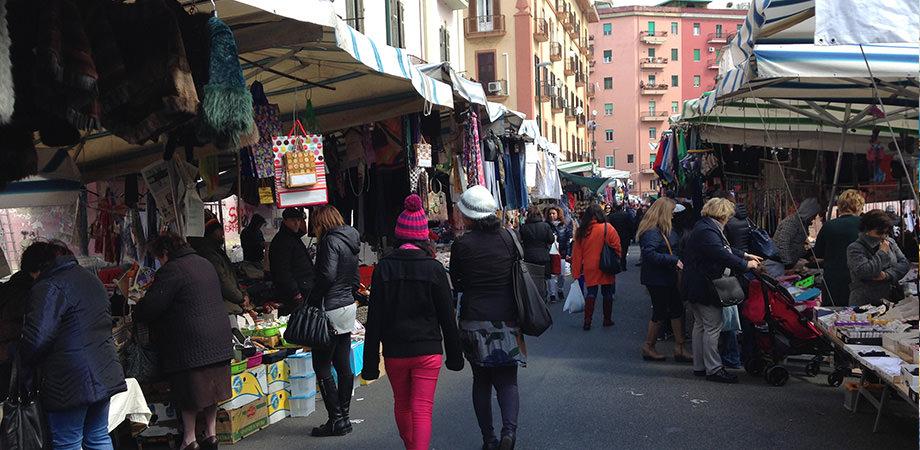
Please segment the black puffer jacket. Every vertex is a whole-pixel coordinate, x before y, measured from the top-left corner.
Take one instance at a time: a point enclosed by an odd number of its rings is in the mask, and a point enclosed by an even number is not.
[[[551,225],[544,221],[540,220],[528,221],[520,227],[520,232],[524,254],[523,259],[527,262],[537,264],[547,264],[550,260],[550,246],[555,240],[555,235]]]
[[[746,253],[750,252],[751,230],[748,220],[746,208],[743,204],[737,204],[735,214],[724,227],[724,232],[727,239],[732,247]]]
[[[232,337],[221,291],[220,281],[214,268],[207,260],[196,254],[191,248],[187,247],[171,256],[169,261],[157,271],[154,282],[134,310],[134,319],[149,324],[153,343],[158,351],[159,370],[164,374],[168,374],[228,361],[232,358]]]
[[[86,406],[110,398],[115,394],[126,390],[123,370],[118,360],[112,336],[112,319],[108,297],[103,285],[96,275],[78,265],[74,256],[59,256],[51,268],[43,272],[31,290],[28,310],[25,318],[20,345],[24,366],[39,368],[42,377],[39,389],[43,404],[47,410],[57,411]]]
[[[318,306],[320,301],[324,301],[325,310],[332,310],[350,305],[355,302],[353,291],[359,282],[358,265],[358,255],[360,247],[360,236],[357,230],[347,225],[343,225],[327,232],[320,242],[318,250],[315,268],[316,272],[316,282],[310,296],[310,304]]]
[[[278,298],[287,304],[298,294],[302,295],[305,299],[309,297],[315,283],[314,267],[306,246],[299,235],[282,224],[281,228],[271,241],[268,258],[269,258],[270,270]]]

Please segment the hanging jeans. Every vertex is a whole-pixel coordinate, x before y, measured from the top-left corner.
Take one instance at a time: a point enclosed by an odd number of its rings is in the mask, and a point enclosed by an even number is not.
[[[517,365],[497,367],[484,367],[474,364],[470,364],[473,374],[473,390],[472,395],[474,408],[484,440],[490,440],[495,437],[492,421],[492,388],[496,391],[502,418],[502,425],[501,436],[516,434],[519,405],[519,395],[517,381]]]
[[[505,186],[507,202],[506,209],[518,209],[525,208],[528,202],[526,182],[524,175],[524,154],[513,152],[505,152],[502,156],[505,169]]]
[[[394,396],[394,411],[396,423],[401,437],[407,450],[428,450],[430,442],[432,429],[432,413],[437,382],[442,361],[442,354],[397,358],[385,358],[385,366]]]
[[[52,439],[52,446],[56,450],[113,450],[113,445],[108,433],[108,421],[109,399],[93,404],[61,411],[47,411],[47,417]]]

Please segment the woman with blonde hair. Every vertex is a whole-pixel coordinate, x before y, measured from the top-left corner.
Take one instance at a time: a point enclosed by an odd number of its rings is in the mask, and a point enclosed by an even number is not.
[[[734,214],[734,205],[730,200],[722,198],[714,198],[707,201],[702,210],[702,218],[696,223],[683,252],[682,260],[684,264],[682,283],[685,298],[690,303],[694,319],[692,338],[694,376],[704,376],[710,381],[725,383],[737,383],[737,376],[726,371],[722,363],[718,346],[723,320],[722,304],[712,290],[712,280],[722,277],[726,268],[730,269],[737,274],[760,267],[760,258],[730,247],[723,231],[725,225]]]
[[[818,234],[814,250],[816,257],[823,259],[822,264],[826,289],[829,295],[827,303],[837,306],[845,306],[849,302],[851,278],[849,269],[847,265],[847,249],[849,245],[857,240],[859,236],[860,216],[865,205],[865,200],[861,192],[855,189],[850,189],[842,192],[837,199],[837,218],[831,220],[823,226]]]
[[[349,410],[354,382],[351,367],[351,336],[356,316],[356,306],[352,291],[359,281],[358,269],[360,242],[358,230],[344,224],[342,216],[334,206],[327,205],[317,208],[311,215],[311,229],[319,241],[315,266],[316,280],[308,300],[309,305],[318,307],[323,305],[334,335],[328,348],[312,349],[313,366],[328,416],[328,422],[312,430],[312,436],[341,436],[353,431],[349,419]],[[338,377],[337,384],[333,377],[331,369],[334,365]]]
[[[678,271],[684,267],[680,260],[677,251],[678,234],[672,228],[672,217],[677,204],[671,199],[663,197],[655,201],[643,218],[637,230],[641,252],[642,261],[640,281],[648,289],[652,304],[652,317],[648,325],[646,339],[642,349],[642,358],[648,361],[665,361],[665,357],[656,351],[655,346],[662,324],[666,321],[670,321],[675,338],[674,360],[678,362],[692,362],[692,358],[684,348],[684,337],[682,320],[684,308],[678,290]]]

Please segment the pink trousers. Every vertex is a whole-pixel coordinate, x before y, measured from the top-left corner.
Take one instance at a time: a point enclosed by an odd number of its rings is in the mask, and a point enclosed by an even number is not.
[[[394,394],[394,412],[398,430],[407,450],[428,450],[431,436],[432,424],[432,413],[437,382],[442,361],[442,354],[401,358],[385,358],[385,368]]]

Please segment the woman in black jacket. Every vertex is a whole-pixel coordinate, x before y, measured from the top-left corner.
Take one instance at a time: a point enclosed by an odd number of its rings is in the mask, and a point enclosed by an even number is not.
[[[349,414],[354,379],[351,368],[351,333],[354,328],[357,309],[353,292],[359,282],[358,259],[360,242],[358,230],[344,224],[344,220],[335,206],[327,205],[318,208],[312,213],[311,221],[314,235],[320,239],[315,266],[316,279],[308,301],[311,306],[323,306],[334,334],[330,348],[312,350],[314,369],[328,416],[326,423],[312,430],[312,436],[342,436],[352,431]],[[331,372],[334,365],[338,379],[337,387]]]
[[[217,449],[216,424],[217,404],[231,397],[229,363],[232,358],[232,335],[221,292],[221,285],[213,265],[199,255],[178,235],[167,233],[156,238],[149,245],[150,251],[162,264],[145,295],[134,310],[134,319],[149,324],[153,343],[158,350],[158,370],[170,381],[172,394],[181,410],[184,434],[181,449]],[[196,442],[196,424],[199,414],[203,416],[205,430],[200,430],[205,437],[204,441]]]
[[[103,284],[95,274],[81,267],[66,245],[58,241],[33,243],[23,253],[20,268],[37,280],[31,290],[19,348],[23,368],[36,369],[41,376],[38,389],[47,416],[53,448],[97,450],[112,449],[112,443],[108,433],[108,418],[109,400],[115,394],[126,390],[123,370],[118,360],[111,331],[112,319],[109,300]]]
[[[543,267],[543,279],[539,279],[539,272],[535,272],[534,281],[540,289],[541,294],[547,294],[547,283],[551,276],[552,271],[550,253],[550,247],[556,238],[551,225],[546,222],[539,207],[533,205],[528,208],[525,222],[519,229],[524,253],[523,258],[525,262]]]
[[[514,447],[519,406],[517,379],[517,365],[527,362],[520,346],[522,335],[517,325],[517,311],[512,288],[513,265],[519,260],[510,232],[502,229],[501,224],[495,213],[497,207],[492,196],[486,188],[477,185],[465,191],[457,205],[465,220],[469,231],[453,243],[450,262],[450,274],[455,290],[462,294],[460,302],[460,335],[464,353],[471,366],[473,374],[473,404],[483,438],[483,448],[509,449]],[[492,421],[492,388],[496,391],[502,416],[501,442],[495,436]]]
[[[442,342],[447,355],[446,364],[449,370],[460,371],[464,364],[457,330],[449,280],[442,264],[435,259],[432,244],[428,238],[427,218],[418,195],[413,194],[405,199],[405,209],[398,218],[395,233],[398,248],[378,263],[373,275],[367,325],[362,376],[365,380],[373,380],[379,377],[379,349],[382,341],[386,369],[394,396],[396,422],[402,439],[407,450],[427,450],[430,444],[432,412],[436,387],[442,360]]]

